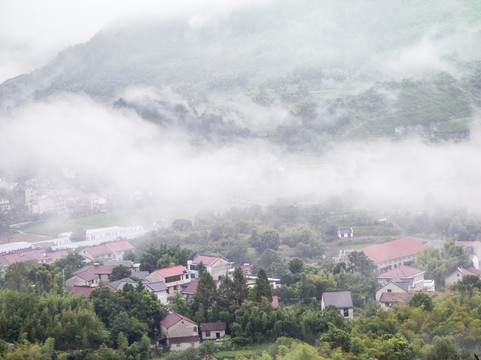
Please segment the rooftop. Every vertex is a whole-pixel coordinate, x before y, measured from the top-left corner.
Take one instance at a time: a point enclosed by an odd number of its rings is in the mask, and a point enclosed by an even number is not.
[[[201,323],[200,326],[201,331],[209,331],[226,330],[226,323],[224,322],[213,322],[209,323]]]
[[[178,265],[170,267],[164,268],[153,270],[164,278],[169,277],[183,274],[185,269],[184,268],[182,265]]]
[[[182,292],[182,294],[193,295],[195,294],[197,289],[199,278],[197,278],[195,279],[187,285],[187,286]]]
[[[109,248],[115,252],[118,252],[132,250],[136,248],[131,244],[131,243],[126,240],[122,240],[118,241],[110,242],[106,244]]]
[[[171,327],[180,321],[184,321],[197,325],[194,321],[186,317],[176,313],[172,313],[165,317],[162,321],[161,319],[160,324],[166,328],[170,328]]]
[[[374,261],[375,265],[390,260],[402,258],[407,256],[414,255],[418,252],[426,249],[426,246],[417,240],[411,237],[406,237],[404,238],[388,242],[367,247],[361,249],[367,256],[369,258]]]
[[[409,278],[425,272],[426,271],[417,269],[405,265],[401,265],[399,266],[394,268],[380,275],[379,274],[379,278]]]
[[[338,290],[334,291],[326,291],[322,293],[322,297],[324,301],[325,306],[333,305],[337,308],[352,308],[353,306],[351,292],[348,290]]]
[[[392,292],[385,292],[381,294],[381,296],[379,302],[385,303],[398,304],[402,302],[406,304],[407,305],[415,293],[411,292],[398,293]]]
[[[95,288],[96,287],[82,286],[74,285],[69,291],[76,294],[81,294],[87,297],[88,297]]]
[[[201,261],[205,266],[211,266],[215,264],[218,260],[222,259],[222,258],[218,256],[202,255],[198,255],[193,261],[192,259],[192,264],[200,264]]]

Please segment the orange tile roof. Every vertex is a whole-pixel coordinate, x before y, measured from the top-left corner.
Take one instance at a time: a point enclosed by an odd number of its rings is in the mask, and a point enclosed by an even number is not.
[[[180,265],[164,268],[153,270],[164,278],[169,277],[184,274],[184,266]]]
[[[380,244],[375,245],[361,249],[367,256],[369,258],[375,262],[376,264],[391,260],[393,260],[416,254],[417,252],[422,251],[427,247],[415,239],[411,237],[406,237],[404,238]]]

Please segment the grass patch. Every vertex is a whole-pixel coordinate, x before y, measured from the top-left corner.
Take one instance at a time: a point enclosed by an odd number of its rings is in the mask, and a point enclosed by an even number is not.
[[[242,357],[261,356],[264,351],[268,351],[270,344],[261,344],[263,345],[258,345],[242,348],[244,349],[233,350],[227,351],[229,350],[224,350],[214,353],[213,356],[218,359],[234,359],[237,357]]]

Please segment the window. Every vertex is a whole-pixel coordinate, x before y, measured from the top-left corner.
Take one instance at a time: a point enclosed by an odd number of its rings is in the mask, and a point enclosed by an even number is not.
[[[216,332],[216,339],[220,339],[220,332]]]
[[[391,293],[392,291],[392,289],[387,289],[387,292]]]
[[[344,308],[343,313],[344,313],[344,317],[348,317],[349,315],[349,309],[348,308]]]
[[[191,279],[195,279],[195,273],[192,273],[191,275]]]
[[[205,333],[206,337],[210,337],[211,335],[210,331],[206,331]]]
[[[195,325],[193,328],[193,332],[197,332],[197,328]]]

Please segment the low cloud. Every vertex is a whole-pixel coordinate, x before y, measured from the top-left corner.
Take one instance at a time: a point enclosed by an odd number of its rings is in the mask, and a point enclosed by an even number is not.
[[[321,199],[333,196],[346,196],[351,193],[360,194],[357,205],[414,207],[422,205],[426,196],[430,196],[440,203],[464,206],[472,210],[480,211],[481,196],[477,191],[481,170],[471,160],[481,156],[480,135],[476,130],[471,141],[461,144],[430,145],[420,140],[407,140],[394,143],[382,140],[370,142],[342,143],[322,156],[287,152],[262,140],[245,140],[225,146],[193,146],[189,135],[177,130],[173,131],[158,127],[142,119],[133,112],[111,108],[97,103],[86,97],[66,94],[19,107],[0,119],[0,131],[4,138],[0,145],[0,153],[9,155],[0,157],[0,169],[11,173],[18,172],[23,168],[34,168],[37,174],[52,174],[68,167],[89,178],[108,185],[112,189],[132,192],[136,190],[155,193],[165,202],[182,204],[186,207],[211,207],[223,204],[227,206],[257,203],[267,203],[279,197],[301,197],[311,193]]]

